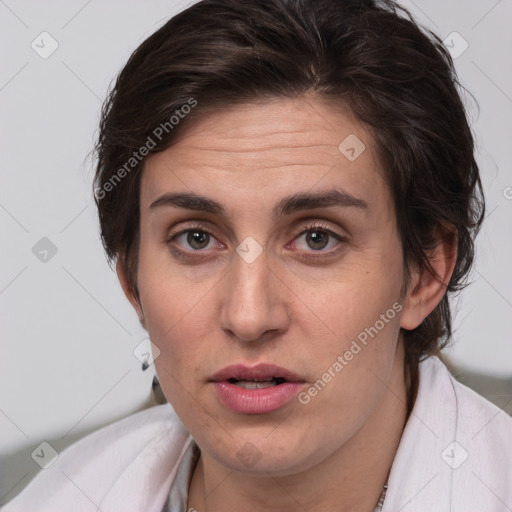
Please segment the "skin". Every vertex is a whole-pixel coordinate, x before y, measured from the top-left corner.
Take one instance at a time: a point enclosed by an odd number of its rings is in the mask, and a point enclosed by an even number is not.
[[[406,420],[406,384],[403,371],[404,348],[400,328],[415,329],[443,298],[455,262],[456,246],[445,241],[431,255],[431,262],[443,282],[413,269],[406,297],[399,303],[405,267],[391,197],[381,173],[371,134],[347,111],[338,110],[313,95],[300,99],[279,99],[240,105],[210,113],[195,121],[175,145],[147,159],[141,183],[141,229],[138,280],[140,303],[136,299],[121,262],[117,268],[121,285],[153,342],[162,352],[155,362],[163,392],[202,450],[190,487],[188,506],[200,511],[373,511],[387,478]],[[249,366],[268,361],[296,372],[306,381],[305,390],[315,383],[349,347],[358,334],[374,324],[397,302],[403,307],[306,406],[294,399],[276,412],[258,415],[233,413],[220,403],[207,380],[225,366],[242,362]],[[349,207],[326,207],[296,212],[273,221],[271,214],[275,202],[294,193],[327,191],[336,188],[366,201],[370,211]],[[149,208],[156,199],[169,192],[192,192],[212,198],[225,206],[227,216],[166,206]],[[355,134],[367,147],[359,157],[350,162],[337,147],[350,134]],[[235,248],[249,235],[262,247],[262,253],[250,264],[238,255]],[[249,441],[261,457],[249,468],[236,455]],[[169,243],[168,237],[189,228],[191,221],[211,236],[187,240],[187,232]],[[190,259],[179,258],[170,248],[181,249]],[[310,224],[324,224],[324,228],[304,232]],[[343,242],[324,232],[325,226],[342,238]]]

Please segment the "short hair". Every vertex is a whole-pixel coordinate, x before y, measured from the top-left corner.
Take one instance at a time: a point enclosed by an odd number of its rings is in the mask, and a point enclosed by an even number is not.
[[[402,297],[410,278],[410,268],[432,271],[428,257],[444,228],[452,226],[448,236],[457,236],[457,259],[443,299],[417,328],[403,331],[407,360],[417,362],[429,355],[438,354],[453,335],[448,294],[464,289],[474,258],[474,239],[484,218],[485,202],[477,164],[474,157],[474,141],[459,91],[460,85],[451,56],[437,35],[417,24],[409,11],[390,0],[201,0],[170,19],[135,50],[119,74],[104,103],[96,152],[98,160],[94,186],[103,243],[110,264],[119,257],[136,296],[140,228],[139,189],[145,158],[133,155],[145,146],[148,155],[162,151],[178,141],[181,132],[208,111],[256,100],[303,97],[309,93],[349,110],[369,128],[393,200],[404,259],[405,276]]]

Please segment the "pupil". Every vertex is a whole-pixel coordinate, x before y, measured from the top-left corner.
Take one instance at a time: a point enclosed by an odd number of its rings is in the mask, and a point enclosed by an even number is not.
[[[319,231],[312,231],[307,234],[308,242],[311,241],[313,245],[310,244],[311,247],[315,249],[320,249],[324,248],[327,244],[327,237],[328,239],[327,233]]]
[[[208,236],[206,233],[199,231],[191,231],[193,232],[189,232],[187,241],[192,247],[201,248],[205,248],[203,247],[198,247],[194,244],[198,243],[200,245],[204,243]]]

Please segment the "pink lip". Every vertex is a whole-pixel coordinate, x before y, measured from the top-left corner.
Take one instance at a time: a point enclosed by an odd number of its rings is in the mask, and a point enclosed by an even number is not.
[[[291,382],[296,381],[304,382],[304,380],[298,375],[284,368],[270,364],[262,363],[252,367],[241,364],[231,365],[214,374],[211,380],[219,382],[234,378],[238,380],[268,380],[274,377],[279,377]]]
[[[229,366],[218,372],[211,379],[217,397],[224,406],[238,413],[255,414],[262,414],[274,411],[282,407],[298,394],[303,387],[305,382],[300,376],[286,369],[270,364],[261,364],[251,367],[240,364]],[[271,387],[256,389],[245,389],[229,382],[228,379],[262,381],[272,379],[273,377],[285,379],[283,383]]]

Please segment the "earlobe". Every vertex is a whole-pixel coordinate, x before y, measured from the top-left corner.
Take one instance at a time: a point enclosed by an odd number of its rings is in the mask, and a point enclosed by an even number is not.
[[[401,321],[401,328],[411,330],[419,326],[423,321],[436,307],[441,301],[446,292],[447,287],[453,273],[457,257],[457,234],[453,229],[447,228],[443,231],[442,237],[438,237],[438,245],[428,253],[430,264],[437,275],[437,277],[427,269],[411,272],[411,280],[405,300]]]
[[[139,318],[142,327],[146,328],[144,316],[140,303],[135,293],[128,277],[125,264],[121,257],[118,257],[116,265],[116,272],[122,288],[125,295],[128,300],[131,304],[135,310]]]

